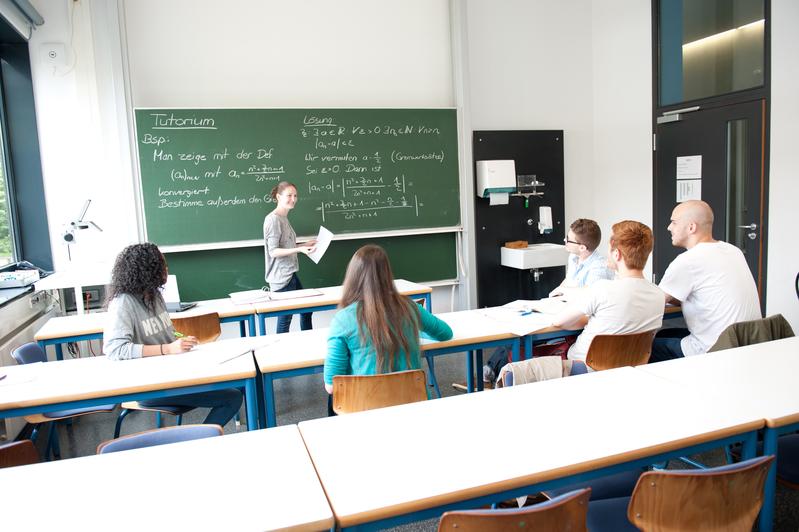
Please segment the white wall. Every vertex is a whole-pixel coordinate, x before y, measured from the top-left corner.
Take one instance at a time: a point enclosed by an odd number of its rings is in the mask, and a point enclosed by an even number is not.
[[[567,220],[593,214],[594,177],[593,172],[593,94],[591,43],[592,25],[590,0],[566,0],[561,2],[518,0],[497,2],[490,0],[468,0],[468,10],[470,111],[473,130],[520,129],[564,129],[565,208]]]
[[[795,54],[799,47],[799,4],[793,0],[773,0],[771,11],[772,30],[771,37],[771,90],[769,208],[768,247],[767,314],[782,313],[790,322],[795,332],[799,333],[799,303],[794,285],[799,266],[797,200],[799,196],[799,109],[799,63]]]
[[[603,254],[613,224],[624,219],[637,220],[652,227],[652,137],[651,114],[652,105],[651,14],[649,3],[638,0],[615,0],[611,2],[593,3],[592,15],[593,137],[593,201],[591,212],[603,231]],[[652,228],[655,238],[670,238],[664,227]],[[647,265],[647,273],[651,274],[651,260]]]

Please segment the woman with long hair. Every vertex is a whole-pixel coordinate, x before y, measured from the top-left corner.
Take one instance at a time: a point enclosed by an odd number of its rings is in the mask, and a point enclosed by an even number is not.
[[[394,279],[388,258],[383,248],[376,245],[367,245],[360,248],[351,259],[346,272],[340,309],[333,318],[328,339],[328,351],[324,366],[324,381],[327,392],[332,394],[332,380],[335,375],[368,375],[421,368],[419,336],[421,331],[435,340],[443,341],[452,338],[452,330],[446,323],[398,292],[394,285]]]
[[[296,186],[283,180],[271,190],[271,197],[277,205],[275,209],[265,217],[263,228],[265,252],[265,280],[269,285],[270,291],[283,292],[303,289],[297,274],[299,267],[297,253],[309,254],[315,250],[315,241],[310,241],[298,246],[296,240],[296,234],[288,219],[288,214],[296,205],[298,196]],[[292,314],[278,316],[276,333],[288,333],[293,315]],[[308,330],[312,328],[312,313],[301,313],[301,330]]]
[[[107,301],[108,318],[103,335],[103,352],[110,360],[123,360],[154,356],[178,354],[191,350],[197,343],[197,339],[192,336],[177,338],[168,312],[159,288],[166,283],[168,272],[167,263],[157,246],[151,243],[129,245],[117,256],[112,272],[112,280]],[[212,408],[204,422],[223,426],[238,412],[242,402],[242,394],[238,389],[232,388],[139,402],[144,406],[166,405],[173,406],[207,407]]]

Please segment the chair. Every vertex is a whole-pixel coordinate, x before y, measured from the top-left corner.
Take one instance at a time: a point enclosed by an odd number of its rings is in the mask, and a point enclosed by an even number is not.
[[[676,470],[654,471],[643,474],[637,483],[631,498],[608,499],[589,503],[587,523],[591,531],[634,529],[630,523],[642,530],[694,530],[727,532],[750,531],[762,505],[765,479],[774,457],[764,456],[736,464],[701,470]]]
[[[735,323],[730,325],[722,332],[717,340],[707,352],[713,352],[722,350],[792,337],[794,333],[789,323],[780,313],[766,318]]]
[[[627,366],[634,366],[646,364],[650,357],[653,340],[656,330],[646,331],[646,332],[631,334],[598,335],[593,338],[586,356],[586,365],[597,371]]]
[[[521,530],[564,531],[577,532],[586,530],[586,514],[589,507],[590,489],[583,489],[566,493],[554,499],[528,507],[515,509],[454,511],[444,513],[440,519],[438,531],[481,532],[485,530],[514,532]]]
[[[374,375],[339,375],[333,377],[333,410],[338,414],[344,414],[427,400],[427,394],[424,371],[420,370],[405,371]]]
[[[32,440],[23,440],[0,444],[0,468],[10,467],[24,465],[34,464],[39,462],[39,455]]]
[[[192,425],[165,427],[137,433],[106,441],[98,445],[96,454],[103,454],[166,444],[193,440],[223,435],[223,429],[219,425],[209,424]]]
[[[30,440],[35,441],[42,424],[78,417],[84,415],[96,413],[111,413],[117,405],[112,404],[62,410],[29,415],[24,417],[25,421],[34,425],[33,431]],[[30,342],[12,350],[11,355],[18,364],[25,364],[41,362],[47,362],[47,357],[43,348],[38,343]],[[60,446],[56,428],[54,425],[50,431],[48,442],[45,453],[45,457],[48,461],[51,453],[56,458],[60,458]]]
[[[171,321],[175,330],[187,336],[195,336],[200,344],[215,341],[221,334],[221,328],[218,313],[214,312],[185,318],[176,318]],[[176,416],[177,425],[182,424],[182,416],[193,409],[193,407],[169,405],[167,398],[164,404],[142,403],[138,401],[129,401],[121,404],[122,410],[117,419],[114,435],[114,439],[119,437],[123,420],[132,411],[156,411],[156,426],[160,428],[162,424],[161,415],[165,413]]]

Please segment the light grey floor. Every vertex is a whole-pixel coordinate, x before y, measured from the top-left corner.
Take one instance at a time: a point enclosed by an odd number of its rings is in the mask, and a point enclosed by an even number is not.
[[[322,384],[321,374],[279,380],[275,386],[276,405],[278,424],[283,425],[325,416],[327,412],[327,397]],[[112,438],[116,414],[87,416],[71,425],[60,425],[59,432],[63,459],[94,454],[97,443]],[[799,530],[799,492],[778,487],[775,530],[779,532],[794,532]],[[443,395],[448,396],[462,393],[452,388],[451,383],[464,381],[464,358],[461,353],[436,358],[436,373]],[[154,428],[154,414],[142,412],[129,414],[124,423],[122,433],[126,434]],[[399,527],[395,530],[412,531],[432,531],[437,529],[437,518]],[[709,465],[720,465],[723,461],[723,452],[709,452],[695,458]],[[518,445],[509,445],[506,450],[498,449],[487,452],[483,463],[485,467],[491,467],[491,457],[503,452],[518,452]],[[197,410],[186,415],[183,423],[200,423],[204,419],[205,410]],[[226,434],[246,429],[231,422],[225,427]],[[43,433],[39,439],[40,450],[43,452],[47,434]],[[490,420],[485,420],[485,430],[490,430]],[[175,420],[167,418],[166,423],[173,424]],[[672,463],[669,467],[680,467],[679,463]]]

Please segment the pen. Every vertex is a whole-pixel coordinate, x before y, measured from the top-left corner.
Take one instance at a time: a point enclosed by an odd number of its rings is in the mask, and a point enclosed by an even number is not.
[[[6,374],[2,374],[1,376],[0,374],[0,380],[4,379],[7,375]]]
[[[176,332],[175,330],[174,335],[176,338],[182,338],[186,336],[184,334],[177,331]]]
[[[528,310],[530,311],[524,311],[520,312],[521,317],[522,316],[526,316],[531,314],[535,312],[537,312],[533,310]]]

